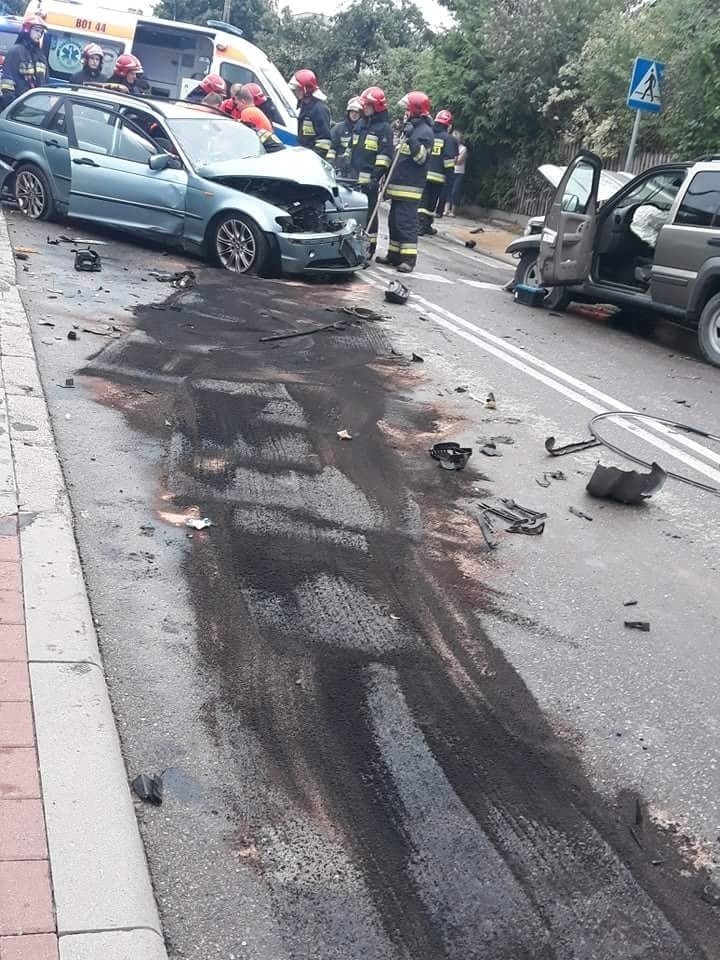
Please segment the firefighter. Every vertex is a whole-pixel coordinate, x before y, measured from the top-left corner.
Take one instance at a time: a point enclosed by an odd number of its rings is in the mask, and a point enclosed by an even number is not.
[[[227,94],[227,86],[225,80],[218,74],[208,74],[191,90],[185,98],[186,101],[191,102],[202,103],[205,97],[209,94],[213,93],[218,94],[224,99]]]
[[[0,83],[0,108],[4,108],[16,98],[28,90],[41,86],[46,82],[48,74],[48,65],[46,57],[41,48],[46,28],[44,18],[37,14],[27,14],[22,22],[21,28],[15,42],[6,53],[2,73],[2,79]]]
[[[244,85],[245,91],[252,96],[252,101],[253,105],[262,111],[272,124],[282,124],[282,119],[271,98],[269,98],[259,84],[253,82]]]
[[[104,54],[102,49],[97,43],[91,42],[86,45],[82,51],[82,68],[72,76],[72,83],[79,85],[97,83],[102,82],[102,73],[104,61]]]
[[[244,110],[254,105],[253,102],[252,94],[248,92],[246,86],[241,84],[233,84],[231,88],[231,96],[222,102],[220,109],[224,113],[236,120],[240,120],[241,115]]]
[[[390,238],[387,257],[378,257],[376,262],[396,266],[399,273],[412,273],[417,259],[418,219],[418,209],[425,185],[428,163],[433,146],[434,136],[430,114],[431,106],[428,96],[424,92],[412,91],[399,102],[405,112],[402,136],[397,148],[398,160],[390,176],[386,194],[391,200],[389,219],[389,230]]]
[[[371,219],[366,228],[370,241],[370,257],[374,256],[377,242],[378,218],[372,214],[376,210],[380,185],[389,170],[393,153],[393,133],[388,117],[388,107],[386,95],[381,88],[375,86],[365,89],[359,97],[363,112],[363,119],[358,128],[358,142],[353,151],[353,157],[360,188],[368,196],[368,215]]]
[[[117,58],[112,76],[102,85],[107,88],[121,92],[141,96],[145,94],[148,88],[148,84],[139,78],[143,68],[139,59],[132,54],[123,53]]]
[[[454,167],[458,146],[457,139],[449,134],[454,119],[450,110],[440,110],[435,118],[433,128],[434,136],[433,147],[428,167],[426,184],[419,210],[420,235],[434,235],[438,232],[433,226],[434,217],[448,178],[454,176]]]
[[[362,106],[360,98],[354,96],[347,102],[345,119],[335,124],[331,131],[331,146],[325,158],[334,166],[337,173],[343,177],[351,177],[351,166],[354,135],[362,114]]]
[[[286,147],[273,131],[272,123],[259,107],[251,106],[244,109],[240,116],[240,122],[253,129],[257,134],[264,148],[266,153],[270,153],[282,150]]]
[[[327,98],[320,90],[316,75],[310,69],[301,69],[294,74],[288,83],[298,99],[298,144],[313,150],[324,159],[331,147],[331,120],[329,110],[325,102]]]

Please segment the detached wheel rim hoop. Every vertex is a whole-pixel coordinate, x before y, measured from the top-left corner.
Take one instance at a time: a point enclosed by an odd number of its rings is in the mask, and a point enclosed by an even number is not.
[[[40,179],[30,171],[23,171],[17,176],[15,193],[19,208],[24,215],[33,220],[37,219],[41,216],[44,209],[46,200],[44,187]]]
[[[230,271],[241,273],[247,272],[254,264],[257,253],[256,241],[252,231],[247,224],[240,220],[228,220],[223,223],[217,232],[216,245],[218,256],[223,266]]]

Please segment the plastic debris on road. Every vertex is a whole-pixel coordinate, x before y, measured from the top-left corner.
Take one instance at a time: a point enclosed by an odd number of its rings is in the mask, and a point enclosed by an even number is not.
[[[410,294],[409,288],[397,280],[391,280],[385,292],[385,300],[391,303],[402,305],[406,303]]]
[[[102,270],[102,261],[100,255],[91,248],[75,251],[75,263],[74,261],[75,270],[81,272],[98,272]]]
[[[190,528],[196,530],[203,530],[213,526],[213,522],[208,517],[200,518],[188,517],[185,521],[185,525]]]
[[[161,775],[152,775],[140,774],[132,781],[131,786],[136,795],[142,800],[157,806],[162,805],[163,793],[163,783]]]
[[[337,431],[337,436],[339,440],[349,441],[353,439],[353,437],[346,429],[342,429]]]
[[[586,487],[587,493],[596,498],[611,500],[629,505],[639,505],[662,488],[667,478],[667,474],[657,463],[653,462],[650,473],[643,473],[633,470],[625,470],[615,467],[606,467],[598,462]]]
[[[634,629],[643,632],[650,632],[650,623],[647,621],[642,621],[624,620],[624,626],[629,629]]]
[[[457,442],[451,441],[436,443],[429,451],[432,458],[439,462],[440,467],[446,470],[453,470],[458,471],[463,469],[472,454],[472,448],[467,447],[463,447]]]

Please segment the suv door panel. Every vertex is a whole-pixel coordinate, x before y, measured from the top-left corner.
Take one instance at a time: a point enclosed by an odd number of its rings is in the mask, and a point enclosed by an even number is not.
[[[600,158],[591,153],[583,152],[570,163],[559,185],[542,231],[538,259],[538,267],[543,283],[554,286],[581,283],[588,277],[592,261],[596,224],[597,197],[601,165]]]

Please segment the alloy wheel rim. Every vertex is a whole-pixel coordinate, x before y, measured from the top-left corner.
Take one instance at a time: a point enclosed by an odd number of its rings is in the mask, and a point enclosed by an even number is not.
[[[17,177],[16,188],[16,197],[20,211],[31,219],[37,219],[41,216],[45,206],[45,191],[42,183],[36,175],[29,171],[24,171]]]
[[[523,278],[523,283],[532,286],[543,286],[539,279],[537,264],[537,260],[534,260],[525,271]],[[546,287],[547,292],[544,301],[546,302],[550,297],[554,289],[551,287]]]
[[[709,336],[713,350],[720,355],[720,308],[715,313],[709,328]]]
[[[255,237],[247,224],[239,220],[228,220],[219,228],[216,239],[216,247],[219,258],[224,267],[231,271],[241,273],[247,272],[254,264],[257,252]]]

